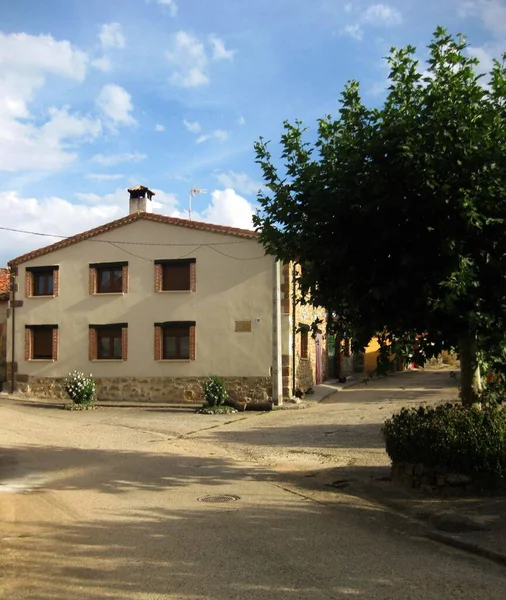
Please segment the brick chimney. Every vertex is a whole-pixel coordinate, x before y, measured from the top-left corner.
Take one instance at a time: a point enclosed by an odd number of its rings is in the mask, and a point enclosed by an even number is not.
[[[156,194],[144,186],[137,186],[132,188],[128,189],[130,195],[129,202],[129,214],[134,214],[140,212],[153,213],[152,204],[152,197]]]

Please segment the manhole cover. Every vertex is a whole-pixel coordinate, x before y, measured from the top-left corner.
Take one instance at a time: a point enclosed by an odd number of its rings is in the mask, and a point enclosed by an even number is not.
[[[240,497],[235,495],[217,495],[213,496],[206,496],[198,498],[198,502],[213,503],[222,503],[233,502],[240,499]]]

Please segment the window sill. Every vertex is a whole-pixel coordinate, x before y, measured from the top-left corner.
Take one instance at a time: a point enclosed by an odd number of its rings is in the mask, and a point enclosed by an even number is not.
[[[195,362],[191,359],[161,359],[158,361],[155,362],[168,363],[188,363]]]
[[[106,296],[118,296],[125,295],[125,292],[97,292],[89,295],[97,297]]]
[[[26,361],[28,362],[39,362],[37,363],[44,362],[56,362],[56,359],[41,359],[31,358]]]
[[[59,297],[53,294],[51,295],[36,295],[26,296],[27,299],[36,299],[40,298],[45,299],[50,298],[54,298]]]
[[[126,362],[125,360],[121,359],[100,359],[96,358],[98,359],[91,359],[90,362],[106,363],[121,363]]]
[[[157,293],[166,294],[187,294],[196,293],[191,290],[158,290]]]

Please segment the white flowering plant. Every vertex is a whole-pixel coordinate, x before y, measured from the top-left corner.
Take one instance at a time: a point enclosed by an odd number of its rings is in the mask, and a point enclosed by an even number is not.
[[[92,406],[94,404],[96,397],[96,385],[91,374],[87,377],[83,373],[76,370],[70,373],[65,380],[64,384],[66,393],[75,404],[80,405]]]
[[[209,406],[221,406],[228,400],[228,396],[223,379],[215,375],[213,375],[206,380],[203,386],[204,397]]]

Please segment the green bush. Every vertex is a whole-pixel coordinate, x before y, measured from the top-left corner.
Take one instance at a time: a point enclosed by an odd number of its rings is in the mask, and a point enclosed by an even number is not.
[[[404,408],[385,422],[383,429],[387,452],[393,463],[408,463],[421,464],[429,468],[440,468],[450,473],[457,473],[470,476],[478,475],[486,479],[492,478],[496,482],[503,482],[506,475],[506,408],[495,406],[476,406],[468,409],[461,405],[447,404],[435,407]]]
[[[77,405],[90,406],[94,404],[96,397],[96,385],[91,375],[87,378],[82,372],[76,371],[72,371],[65,380],[65,390],[70,399]]]
[[[215,406],[217,407],[223,405],[228,400],[228,396],[223,379],[218,376],[214,375],[208,378],[204,384],[203,389],[205,399],[209,406]]]

